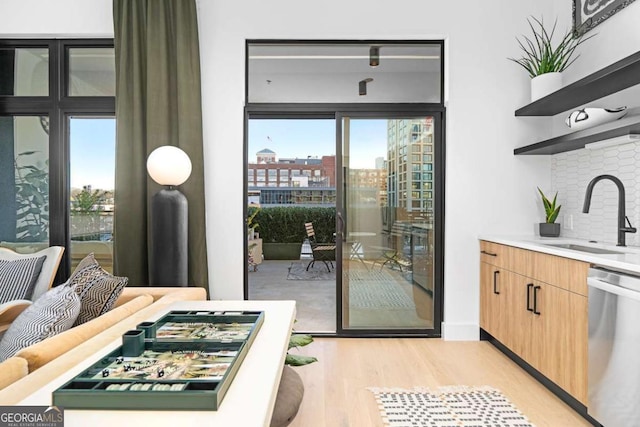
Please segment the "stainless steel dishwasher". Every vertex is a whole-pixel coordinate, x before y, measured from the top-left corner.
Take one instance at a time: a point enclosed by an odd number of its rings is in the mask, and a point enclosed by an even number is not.
[[[608,268],[594,267],[589,270],[588,281],[589,291],[588,394],[588,414],[606,427],[621,427],[640,426],[640,277],[629,273],[614,271]]]

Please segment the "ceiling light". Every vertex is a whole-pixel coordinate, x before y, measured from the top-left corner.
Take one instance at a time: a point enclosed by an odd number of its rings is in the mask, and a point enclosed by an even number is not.
[[[369,65],[372,67],[377,67],[379,64],[380,55],[379,54],[379,50],[380,48],[376,46],[372,46],[370,47],[369,58]]]
[[[359,84],[359,95],[364,96],[362,95],[367,95],[367,83],[372,82],[373,80],[373,78],[367,78],[365,79],[360,81]]]
[[[587,144],[585,146],[586,149],[596,149],[625,144],[636,142],[640,142],[640,134],[631,133],[631,134],[624,135],[617,137],[612,138]]]

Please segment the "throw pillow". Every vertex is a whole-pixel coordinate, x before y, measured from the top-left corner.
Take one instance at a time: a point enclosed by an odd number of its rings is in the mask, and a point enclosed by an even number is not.
[[[13,322],[4,335],[0,343],[0,361],[6,360],[20,350],[66,330],[72,327],[80,311],[81,306],[80,299],[73,288],[65,286],[58,286],[44,294],[22,312]]]
[[[0,260],[0,304],[14,300],[25,299],[31,299],[37,281],[44,263],[46,256],[41,257],[34,257],[11,260]]]
[[[128,278],[114,276],[102,269],[99,264],[95,259],[93,253],[89,253],[78,265],[66,284],[73,288],[80,298],[82,307],[74,326],[79,325],[95,318],[109,311],[113,306],[128,282]]]

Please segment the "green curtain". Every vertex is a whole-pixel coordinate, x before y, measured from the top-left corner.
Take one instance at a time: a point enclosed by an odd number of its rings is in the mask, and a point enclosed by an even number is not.
[[[191,176],[180,188],[189,201],[189,286],[208,287],[205,229],[204,183],[200,63],[196,4],[195,0],[113,0],[116,67],[116,108],[117,130],[114,235],[114,267],[116,274],[129,277],[131,286],[144,286],[149,284],[150,214],[151,198],[161,187],[148,177],[146,170],[146,158],[155,148],[165,145],[177,146],[189,154],[193,167]]]

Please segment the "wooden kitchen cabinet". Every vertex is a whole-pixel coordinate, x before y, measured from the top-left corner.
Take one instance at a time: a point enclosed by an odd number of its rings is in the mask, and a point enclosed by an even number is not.
[[[547,377],[581,402],[587,405],[587,368],[588,350],[587,346],[588,330],[588,306],[586,297],[545,283],[534,281],[534,290],[537,296],[536,301],[536,314],[532,312],[531,316],[531,332],[530,363]]]
[[[505,316],[507,312],[508,304],[509,290],[504,281],[504,274],[499,267],[481,261],[481,294],[480,325],[483,329],[502,342],[507,342],[511,334],[507,330],[509,326],[508,320]]]
[[[482,328],[534,368],[585,405],[587,401],[587,308],[586,285],[587,263],[499,244],[482,241],[481,246],[481,289],[480,324]],[[497,270],[499,296],[494,293],[493,274]],[[497,255],[488,255],[484,252]]]

